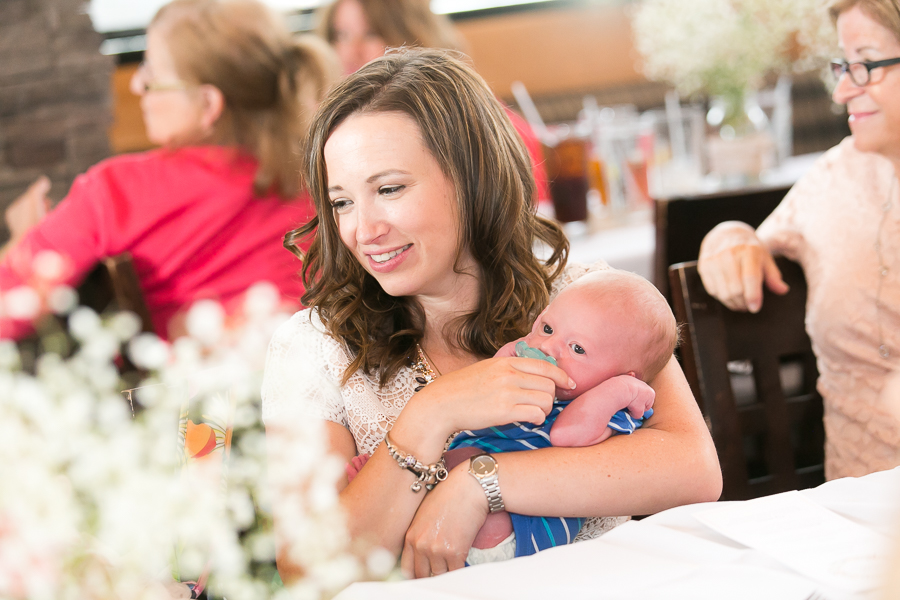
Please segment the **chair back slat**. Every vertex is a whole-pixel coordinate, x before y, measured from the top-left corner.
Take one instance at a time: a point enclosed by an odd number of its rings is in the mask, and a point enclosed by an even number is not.
[[[673,265],[669,272],[675,316],[684,324],[681,356],[685,373],[709,426],[718,452],[724,479],[723,500],[745,499],[778,492],[815,486],[824,481],[824,431],[822,423],[822,399],[815,387],[818,374],[809,339],[804,326],[806,294],[806,285],[802,270],[797,264],[780,258],[777,263],[792,291],[782,297],[766,291],[762,310],[756,314],[730,311],[705,291],[694,262]]]

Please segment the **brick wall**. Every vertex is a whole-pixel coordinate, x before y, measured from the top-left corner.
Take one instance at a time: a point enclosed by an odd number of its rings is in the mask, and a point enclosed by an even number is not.
[[[114,66],[112,58],[99,54],[101,38],[93,29],[90,19],[85,12],[86,0],[0,0],[0,212],[37,177],[44,173],[53,181],[51,197],[55,202],[64,196],[75,176],[110,154],[107,130],[111,122],[112,108],[110,79]],[[0,242],[9,237],[4,222],[0,226]]]

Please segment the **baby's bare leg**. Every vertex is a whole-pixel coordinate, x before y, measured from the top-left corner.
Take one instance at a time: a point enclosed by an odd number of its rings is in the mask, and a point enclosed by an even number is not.
[[[473,547],[478,549],[493,548],[508,537],[513,531],[510,517],[506,510],[488,514],[488,515],[481,529],[478,533],[473,543]],[[483,454],[483,450],[472,447],[462,447],[447,451],[445,455],[445,462],[448,470],[476,455]]]

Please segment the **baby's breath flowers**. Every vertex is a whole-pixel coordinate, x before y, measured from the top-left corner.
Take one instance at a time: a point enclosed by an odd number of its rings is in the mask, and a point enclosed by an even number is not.
[[[128,313],[101,316],[86,308],[75,308],[69,289],[52,286],[17,292],[24,300],[4,296],[6,315],[21,301],[23,314],[35,315],[49,311],[67,316],[67,351],[45,352],[36,359],[33,373],[24,372],[16,344],[0,341],[0,597],[19,599],[164,599],[187,590],[174,579],[204,585],[212,597],[234,599],[327,598],[358,578],[384,576],[395,567],[390,554],[351,552],[335,489],[344,465],[327,454],[323,430],[316,422],[302,423],[285,447],[267,447],[259,411],[259,392],[267,342],[284,315],[274,286],[259,285],[248,292],[242,313],[227,316],[215,302],[197,302],[186,315],[187,335],[169,344],[150,334],[139,334],[140,322]],[[293,586],[284,587],[277,578],[269,487],[290,490],[289,508],[278,511],[294,561],[305,573]],[[134,409],[125,398],[115,365],[122,347],[135,365],[149,374],[131,393]],[[267,457],[275,454],[279,459],[267,469]]]
[[[636,46],[643,59],[644,72],[649,79],[669,82],[685,96],[702,92],[712,95],[728,96],[759,89],[767,76],[810,70],[823,64],[835,51],[835,33],[820,0],[646,0],[642,0],[634,15],[633,24]]]

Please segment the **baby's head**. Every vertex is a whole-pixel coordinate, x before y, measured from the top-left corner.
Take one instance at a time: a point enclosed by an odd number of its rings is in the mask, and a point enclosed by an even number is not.
[[[573,398],[611,377],[629,373],[649,382],[659,373],[672,356],[678,337],[675,319],[665,299],[653,285],[638,275],[616,270],[605,270],[583,276],[563,290],[537,318],[530,333],[524,338],[527,344],[554,358],[559,366],[576,382],[576,390],[557,389],[558,398],[566,399]]]

